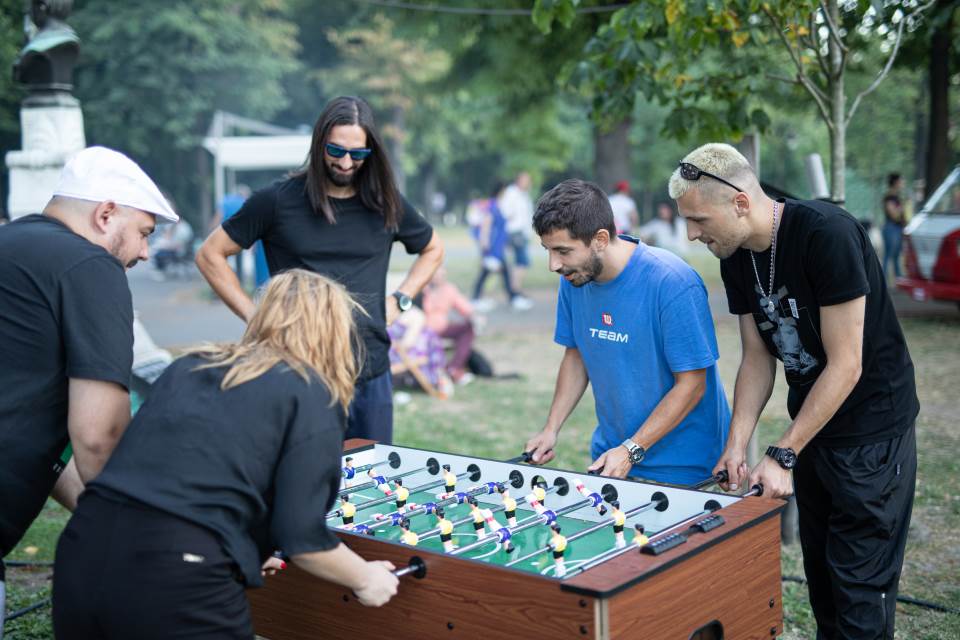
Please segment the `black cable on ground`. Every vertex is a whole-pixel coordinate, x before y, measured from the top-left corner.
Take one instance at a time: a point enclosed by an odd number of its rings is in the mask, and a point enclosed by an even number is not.
[[[5,560],[4,562],[5,566],[9,567],[28,568],[32,567],[49,568],[54,566],[54,562],[44,561],[27,561]]]
[[[937,611],[942,612],[960,615],[960,609],[945,606],[941,604],[914,598],[907,596],[898,595],[896,600],[901,603],[913,605]],[[783,575],[781,579],[785,582],[793,582],[801,584],[807,584],[807,579],[797,576]]]
[[[22,616],[50,605],[53,600],[49,597],[44,599],[19,610],[13,612],[5,617],[5,623],[16,619]]]

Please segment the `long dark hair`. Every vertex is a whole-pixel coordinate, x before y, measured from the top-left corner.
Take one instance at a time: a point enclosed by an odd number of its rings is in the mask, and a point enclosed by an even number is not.
[[[324,216],[333,225],[336,219],[327,194],[326,170],[324,156],[324,148],[333,127],[343,125],[358,125],[364,129],[367,137],[367,147],[373,151],[357,172],[358,192],[362,203],[369,209],[381,212],[387,229],[397,229],[402,212],[401,199],[384,145],[376,130],[372,109],[366,101],[359,97],[345,96],[331,100],[320,115],[314,127],[308,159],[304,166],[292,174],[295,178],[305,176],[307,195],[314,210]]]

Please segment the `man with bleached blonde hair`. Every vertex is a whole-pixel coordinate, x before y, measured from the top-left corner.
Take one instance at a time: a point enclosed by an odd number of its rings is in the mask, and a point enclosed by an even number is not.
[[[785,497],[796,491],[804,563],[819,638],[893,638],[895,603],[912,506],[916,469],[914,421],[919,410],[912,363],[886,287],[879,261],[865,231],[848,212],[830,203],[769,198],[746,159],[729,144],[707,144],[689,153],[670,178],[669,189],[687,223],[688,238],[702,240],[719,259],[730,312],[739,316],[742,351],[728,441],[715,470],[727,470],[729,490],[761,482],[767,496]],[[772,391],[777,359],[782,361],[789,389],[788,404],[791,423],[751,472],[746,465],[746,447]]]

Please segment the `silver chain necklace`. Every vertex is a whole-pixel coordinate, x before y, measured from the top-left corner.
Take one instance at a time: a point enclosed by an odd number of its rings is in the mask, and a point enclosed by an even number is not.
[[[780,208],[780,203],[774,200],[773,211],[773,219],[771,229],[771,252],[769,278],[769,294],[765,291],[760,280],[754,253],[751,249],[750,254],[758,286],[766,299],[766,309],[768,313],[772,313],[775,307],[772,297],[774,289],[775,264],[776,252],[776,234],[778,227]]]

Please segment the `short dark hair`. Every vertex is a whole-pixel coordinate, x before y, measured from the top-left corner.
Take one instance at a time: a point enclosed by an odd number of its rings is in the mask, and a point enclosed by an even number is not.
[[[577,179],[568,179],[558,184],[548,191],[538,200],[533,222],[536,233],[540,236],[550,232],[563,229],[568,231],[571,237],[588,245],[600,229],[606,229],[613,239],[617,234],[609,198],[597,184]]]
[[[892,187],[897,181],[901,179],[901,173],[892,172],[894,173],[889,173],[887,179],[887,183],[888,187]]]
[[[395,181],[393,171],[384,145],[376,129],[372,109],[366,101],[359,97],[347,96],[333,99],[326,106],[315,124],[307,162],[302,168],[292,174],[297,177],[305,176],[307,196],[314,210],[322,214],[331,223],[335,223],[335,216],[327,195],[324,153],[332,128],[341,125],[357,125],[363,128],[367,137],[367,146],[372,152],[357,172],[357,190],[362,203],[369,209],[380,212],[388,229],[397,229],[402,212],[401,197]]]

